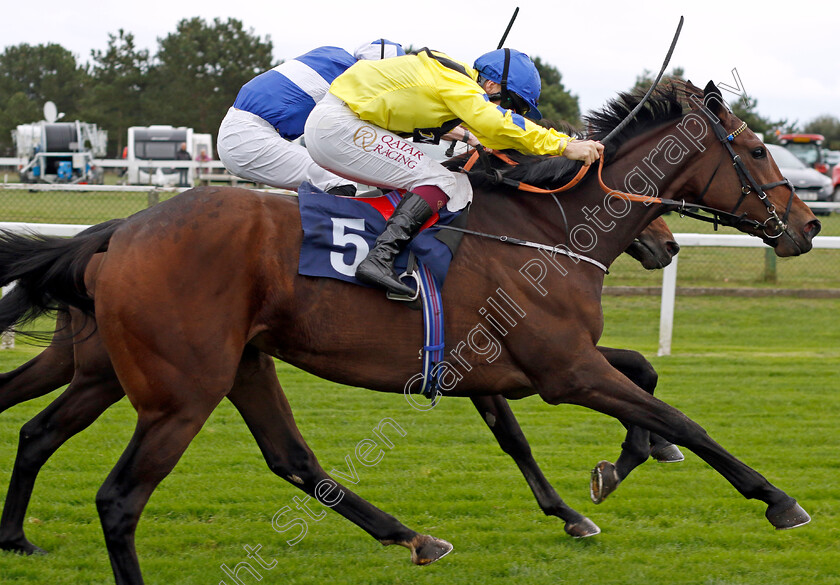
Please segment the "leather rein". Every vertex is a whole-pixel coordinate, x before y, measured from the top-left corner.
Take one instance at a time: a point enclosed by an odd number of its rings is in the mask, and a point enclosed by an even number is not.
[[[684,216],[714,224],[716,230],[719,225],[730,227],[749,227],[761,230],[768,238],[774,239],[780,237],[786,229],[795,190],[787,179],[762,185],[757,182],[731,145],[732,140],[747,128],[746,121],[734,132],[727,134],[717,117],[703,108],[702,110],[710,121],[716,136],[726,150],[741,184],[741,194],[736,204],[729,213],[701,204],[624,192],[609,188],[602,179],[604,157],[600,157],[597,174],[600,187],[608,195],[630,201],[664,205]],[[579,183],[593,166],[582,166],[574,177],[562,186],[552,189],[545,189],[507,178],[498,170],[492,168],[487,151],[479,145],[473,152],[461,170],[468,174],[482,174],[495,184],[502,184],[526,192],[540,194],[552,194],[567,191]],[[747,218],[745,213],[736,213],[747,196],[754,191],[768,211],[768,218],[763,222]],[[785,184],[791,192],[783,217],[779,217],[773,203],[769,201],[765,191]],[[493,152],[494,156],[514,167],[519,164],[502,152]],[[702,201],[719,169],[718,165],[700,195],[698,201]],[[477,161],[482,161],[484,169],[478,171],[472,170]]]

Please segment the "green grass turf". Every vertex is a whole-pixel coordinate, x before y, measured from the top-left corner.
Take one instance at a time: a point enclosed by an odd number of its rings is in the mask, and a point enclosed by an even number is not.
[[[95,224],[114,218],[126,217],[147,207],[149,202],[149,195],[144,192],[97,192],[51,191],[0,190],[0,221],[12,221],[69,224]],[[158,196],[163,199],[173,196],[174,192],[161,192]]]
[[[678,298],[673,357],[656,359],[658,299],[639,297],[605,298],[606,323],[603,344],[639,349],[652,360],[660,374],[658,395],[702,424],[713,437],[798,500],[814,518],[810,525],[790,531],[776,532],[763,517],[764,505],[744,499],[720,476],[689,451],[681,464],[645,463],[601,506],[588,502],[588,470],[602,458],[615,459],[624,432],[616,421],[580,407],[545,405],[535,396],[512,404],[544,472],[567,502],[599,524],[603,534],[579,541],[564,535],[560,520],[542,515],[513,463],[503,454],[467,399],[445,399],[431,412],[414,411],[400,398],[327,383],[282,363],[277,368],[302,432],[326,469],[345,468],[344,459],[362,439],[375,438],[371,430],[386,416],[406,430],[373,468],[356,463],[359,481],[353,490],[411,527],[451,541],[456,548],[446,559],[428,567],[411,566],[406,549],[381,546],[358,528],[331,511],[322,520],[307,519],[308,533],[296,546],[285,544],[297,531],[280,534],[271,525],[273,515],[287,505],[291,510],[284,518],[305,518],[292,499],[301,492],[271,474],[237,412],[226,401],[217,409],[176,468],[152,496],[138,528],[137,546],[147,583],[200,584],[234,583],[219,568],[248,560],[243,546],[261,545],[260,556],[274,568],[262,568],[252,561],[264,584],[393,583],[448,584],[503,583],[744,585],[840,584],[840,488],[837,480],[840,398],[838,387],[840,300]],[[113,583],[94,504],[95,493],[130,438],[135,415],[125,399],[63,448],[44,467],[27,514],[26,530],[31,540],[52,553],[44,558],[0,554],[0,579],[4,584],[94,584]],[[8,483],[20,426],[48,403],[54,394],[3,412],[0,427],[0,486]],[[18,349],[0,352],[0,371],[7,371],[39,351],[19,345]],[[242,572],[243,583],[258,582]]]

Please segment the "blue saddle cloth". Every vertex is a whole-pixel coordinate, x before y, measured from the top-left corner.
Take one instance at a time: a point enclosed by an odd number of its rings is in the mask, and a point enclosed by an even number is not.
[[[324,192],[304,182],[298,189],[299,204],[302,226],[304,234],[299,263],[299,275],[333,278],[365,286],[354,277],[355,269],[373,247],[376,239],[401,198],[397,192],[391,192],[381,197],[369,198],[339,197]],[[417,260],[430,270],[438,285],[442,286],[454,253],[447,244],[435,237],[441,231],[439,226],[450,224],[459,216],[460,212],[451,212],[443,208],[437,215],[437,220],[417,234],[406,248],[396,257],[395,268],[399,275],[405,270],[409,259],[409,251],[413,252]]]
[[[298,190],[301,221],[304,234],[299,263],[299,275],[333,278],[362,285],[354,276],[357,265],[366,257],[402,197],[395,191],[376,198],[353,198],[330,195],[304,182]],[[460,237],[450,237],[457,233],[447,229],[447,243],[438,238],[442,225],[447,225],[467,216],[443,209],[429,220],[396,259],[395,268],[398,274],[405,272],[411,251],[415,256],[419,290],[422,306],[424,323],[421,372],[419,376],[419,385],[412,384],[410,392],[422,394],[429,398],[437,396],[438,380],[437,366],[444,358],[443,306],[440,292]]]

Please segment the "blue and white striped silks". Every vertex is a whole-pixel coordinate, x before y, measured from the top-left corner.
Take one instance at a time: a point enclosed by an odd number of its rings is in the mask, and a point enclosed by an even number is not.
[[[342,48],[326,46],[318,48],[286,62],[257,76],[242,87],[233,105],[234,108],[247,111],[256,115],[271,123],[282,137],[289,140],[297,138],[303,134],[305,122],[314,107],[326,94],[333,80],[357,61],[353,56]]]

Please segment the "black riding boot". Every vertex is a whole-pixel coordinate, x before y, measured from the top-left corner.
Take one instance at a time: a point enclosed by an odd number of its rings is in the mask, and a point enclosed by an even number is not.
[[[393,267],[395,258],[414,236],[425,221],[432,216],[433,211],[428,203],[420,196],[408,191],[395,209],[393,214],[386,223],[384,231],[376,240],[375,246],[357,268],[355,274],[356,278],[366,284],[382,287],[394,293],[411,296],[416,292],[400,281]]]

